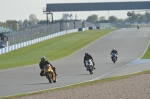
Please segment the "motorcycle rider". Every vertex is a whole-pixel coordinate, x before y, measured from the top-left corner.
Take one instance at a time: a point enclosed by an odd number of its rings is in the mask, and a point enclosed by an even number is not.
[[[89,59],[91,59],[93,64],[94,70],[95,68],[96,70],[95,65],[93,58],[90,54],[86,52],[84,58],[84,65],[86,68],[86,62],[85,61]]]
[[[50,65],[52,68],[55,74],[56,75],[57,75],[56,70],[56,69],[52,64],[51,65],[49,61],[47,61],[45,56],[43,56],[42,55],[41,60],[39,64],[41,71],[40,75],[43,76],[44,76],[44,70],[43,70],[45,65],[50,64]]]
[[[137,25],[138,30],[139,28],[139,26]]]
[[[113,48],[110,54],[112,55],[114,52],[116,55],[116,61],[118,57],[117,54],[118,56],[118,51],[114,48]],[[113,59],[113,57],[111,56],[112,61]]]

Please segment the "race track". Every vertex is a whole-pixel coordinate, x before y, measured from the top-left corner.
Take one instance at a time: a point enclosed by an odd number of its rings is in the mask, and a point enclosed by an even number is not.
[[[136,72],[143,70],[150,69],[148,62],[139,64],[130,64],[134,61],[141,57],[146,49],[148,45],[150,38],[150,29],[148,28],[140,28],[139,30],[136,28],[130,28],[126,29],[121,29],[111,33],[99,39],[75,53],[69,56],[62,59],[51,62],[56,68],[58,74],[57,79],[59,80],[55,83],[50,84],[46,78],[39,75],[40,71],[38,64],[31,66],[12,69],[8,69],[6,70],[0,71],[0,97],[5,96],[24,93],[54,88],[73,84],[87,81],[97,79],[125,74]],[[84,54],[85,52],[89,52],[93,57],[96,65],[96,70],[94,70],[94,74],[90,75],[90,74],[85,68],[83,64],[83,60]],[[119,54],[118,56],[118,60],[115,64],[111,61],[110,56],[110,52],[114,47],[118,50]],[[39,60],[40,62],[40,57]]]

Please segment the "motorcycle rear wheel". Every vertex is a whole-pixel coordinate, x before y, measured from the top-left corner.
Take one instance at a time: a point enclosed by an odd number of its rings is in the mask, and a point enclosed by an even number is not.
[[[116,58],[114,56],[113,58],[113,62],[115,63],[116,62]]]
[[[90,74],[93,74],[93,67],[89,67],[89,70]]]

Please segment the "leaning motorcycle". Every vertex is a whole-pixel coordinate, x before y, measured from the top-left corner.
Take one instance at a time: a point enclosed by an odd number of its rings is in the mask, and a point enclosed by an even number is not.
[[[87,70],[91,73],[89,74],[93,74],[93,66],[94,68],[93,63],[91,59],[89,59],[85,61]]]
[[[112,60],[115,64],[117,56],[115,53],[112,53]]]
[[[51,66],[49,65],[51,64],[48,64],[44,66],[44,74],[48,80],[50,84],[51,83],[53,82],[54,84],[56,81],[56,76]]]

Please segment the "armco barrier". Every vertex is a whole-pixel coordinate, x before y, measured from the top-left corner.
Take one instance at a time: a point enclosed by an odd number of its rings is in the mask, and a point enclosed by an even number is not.
[[[26,46],[40,42],[48,39],[63,35],[76,32],[79,30],[77,29],[72,29],[74,30],[69,30],[63,31],[56,33],[46,36],[38,38],[37,38],[33,40],[28,41],[17,44],[16,44],[9,46],[8,46],[4,48],[0,49],[0,54],[2,54],[15,50]],[[86,29],[84,28],[84,30],[88,30]]]
[[[83,29],[81,28],[79,28],[78,31],[83,31]]]
[[[89,27],[89,30],[93,30],[97,28],[94,26],[91,27]]]
[[[79,28],[78,31],[84,31],[88,30],[88,26],[87,28]]]

